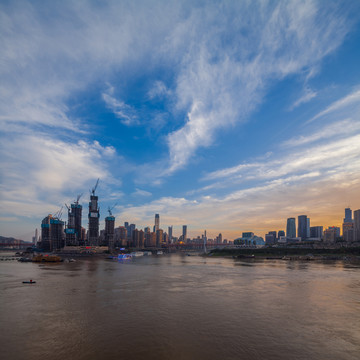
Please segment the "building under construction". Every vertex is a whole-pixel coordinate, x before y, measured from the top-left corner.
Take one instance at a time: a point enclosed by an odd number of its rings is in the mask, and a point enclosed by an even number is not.
[[[109,250],[113,250],[114,248],[114,241],[115,217],[110,213],[105,219],[105,226],[104,241],[104,245],[109,247]]]
[[[78,195],[77,199],[70,207],[65,204],[68,210],[68,222],[67,227],[65,231],[66,237],[66,245],[80,245],[80,246],[84,245],[84,238],[82,235],[82,228],[81,224],[82,218],[82,205],[79,204],[79,201],[82,195]]]
[[[89,206],[88,223],[88,244],[92,246],[97,246],[99,241],[99,221],[100,213],[98,205],[98,196],[94,195],[99,182],[99,178],[94,187],[91,191],[90,198]]]
[[[64,223],[61,219],[60,221],[60,217],[49,215],[42,220],[41,229],[41,248],[46,251],[54,251],[60,249],[64,246]]]

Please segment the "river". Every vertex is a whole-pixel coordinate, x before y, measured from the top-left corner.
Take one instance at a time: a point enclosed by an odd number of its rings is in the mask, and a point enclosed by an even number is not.
[[[274,260],[248,261],[174,254],[170,255],[143,257],[121,262],[95,258],[84,258],[72,263],[66,263],[43,265],[13,261],[0,261],[0,285],[1,297],[0,320],[0,350],[2,359],[126,359],[252,359],[304,359],[351,360],[360,358],[360,266],[341,262],[309,262]],[[22,280],[36,280],[34,285],[22,284]]]

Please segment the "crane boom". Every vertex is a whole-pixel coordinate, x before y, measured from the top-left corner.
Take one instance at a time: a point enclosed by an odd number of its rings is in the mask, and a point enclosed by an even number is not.
[[[98,178],[96,183],[92,190],[92,192],[91,190],[93,197],[95,194],[95,192],[98,186],[99,182],[99,178]]]

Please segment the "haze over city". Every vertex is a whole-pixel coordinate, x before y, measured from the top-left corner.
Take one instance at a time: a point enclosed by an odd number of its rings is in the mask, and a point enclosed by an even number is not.
[[[86,209],[89,191],[100,177],[98,191],[102,225],[108,206],[112,207],[117,226],[127,221],[142,227],[153,225],[154,213],[160,213],[163,226],[174,225],[174,234],[180,234],[182,225],[187,223],[189,236],[199,236],[205,228],[211,238],[221,232],[225,238],[234,239],[249,230],[263,237],[268,230],[286,229],[286,218],[307,214],[313,225],[341,226],[344,208],[359,209],[360,180],[360,3],[355,1],[285,1],[269,2],[185,1],[113,1],[101,3],[77,2],[4,1],[0,5],[0,89],[1,235],[29,240],[44,217],[84,193],[82,200]]]

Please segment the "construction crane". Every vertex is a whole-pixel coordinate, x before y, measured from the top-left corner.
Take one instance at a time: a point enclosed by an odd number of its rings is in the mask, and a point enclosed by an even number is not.
[[[61,220],[62,213],[63,207],[62,205],[60,209],[61,210],[59,210],[55,213],[54,213],[53,217],[58,219]]]
[[[95,192],[98,186],[99,182],[99,178],[98,178],[96,183],[94,187],[92,188],[91,193],[94,197],[95,196]]]
[[[83,194],[79,194],[81,195],[78,195],[76,200],[75,203],[77,206],[79,202],[79,201]]]
[[[112,216],[112,211],[115,207],[117,204],[118,203],[114,204],[110,209],[110,205],[108,208],[109,215]]]

